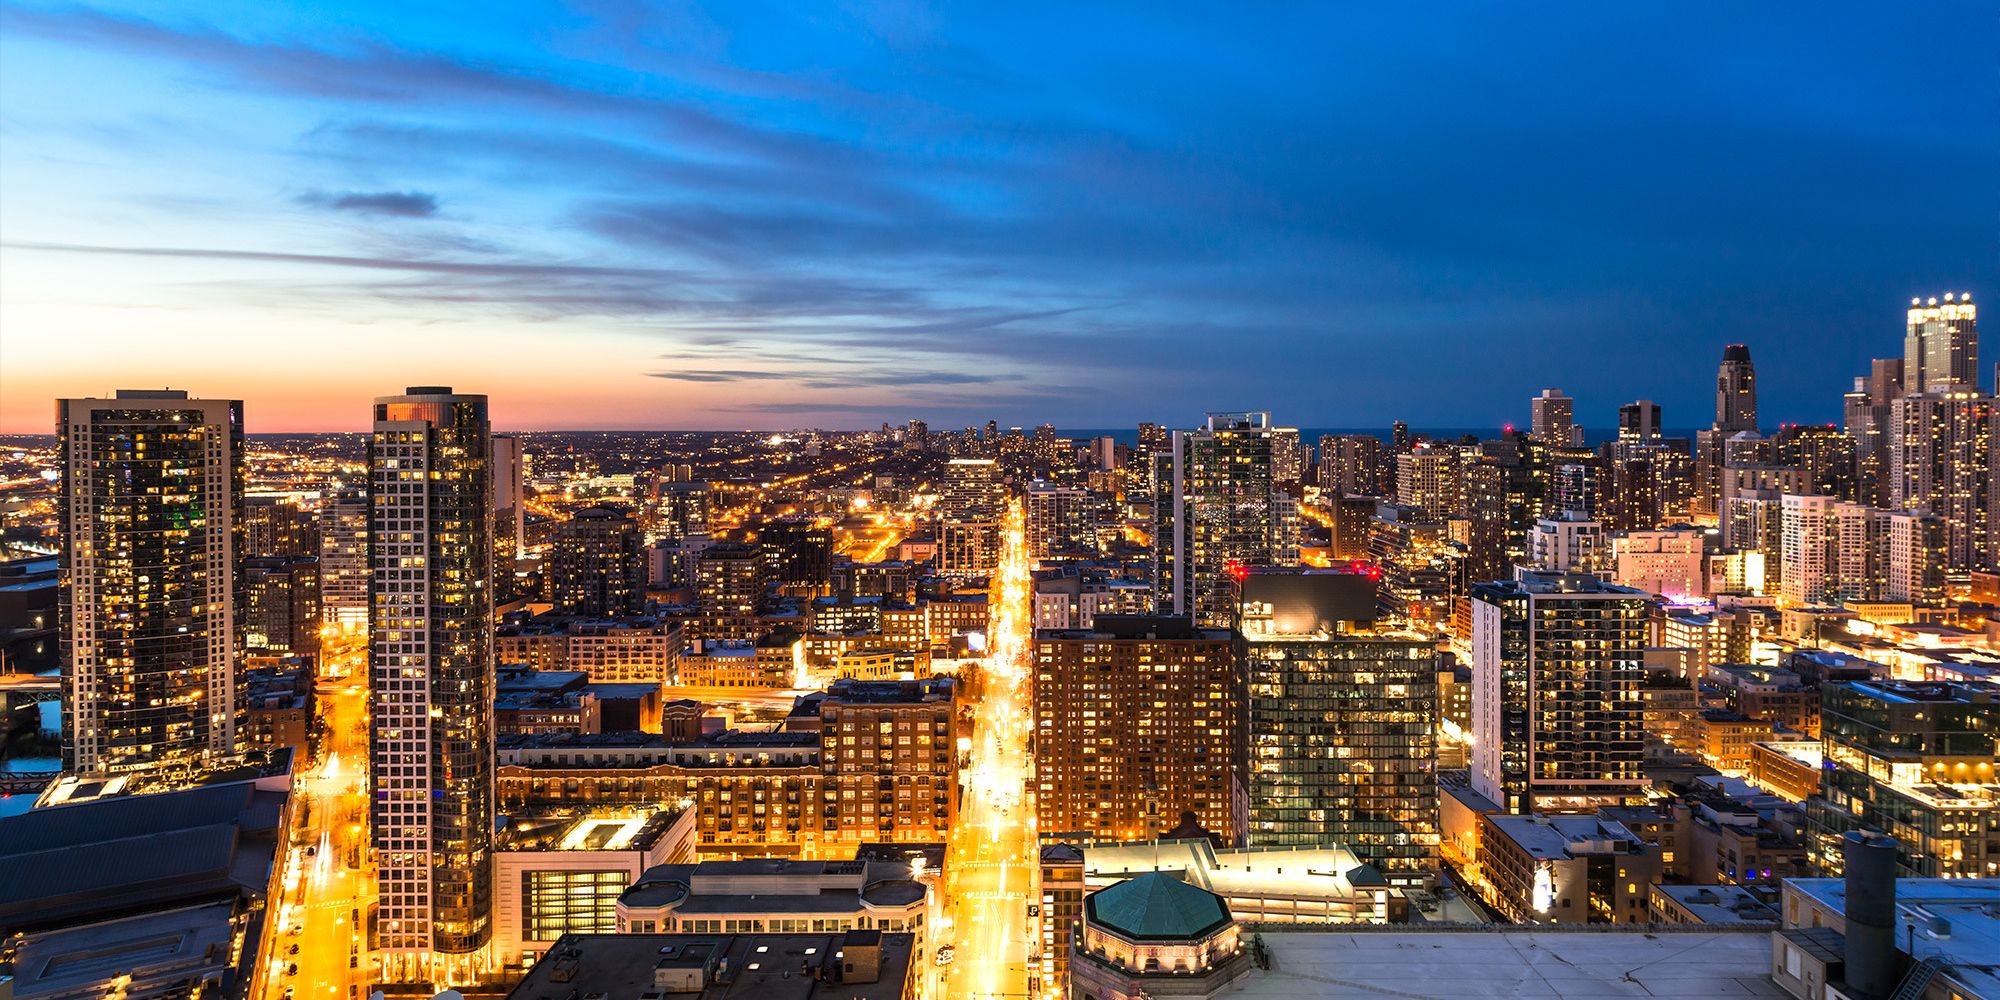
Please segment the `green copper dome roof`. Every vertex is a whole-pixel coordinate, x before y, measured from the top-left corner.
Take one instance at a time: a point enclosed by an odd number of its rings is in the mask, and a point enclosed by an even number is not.
[[[1088,896],[1085,901],[1087,920],[1132,940],[1177,940],[1205,938],[1234,921],[1221,897],[1191,885],[1167,872],[1153,872],[1124,880]]]

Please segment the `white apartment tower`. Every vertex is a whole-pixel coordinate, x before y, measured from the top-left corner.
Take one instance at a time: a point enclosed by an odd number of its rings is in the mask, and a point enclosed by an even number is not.
[[[486,966],[492,925],[494,626],[491,581],[494,484],[486,396],[455,394],[449,387],[418,387],[375,401],[369,456],[371,599],[370,648],[372,718],[371,765],[373,835],[379,870],[379,943],[391,981],[468,982]]]

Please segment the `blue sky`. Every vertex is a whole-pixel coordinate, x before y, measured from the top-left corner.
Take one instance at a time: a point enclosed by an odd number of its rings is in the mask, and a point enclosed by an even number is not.
[[[865,427],[886,419],[1108,426],[1255,406],[1301,426],[1478,426],[1525,420],[1526,399],[1543,385],[1567,389],[1586,424],[1610,424],[1620,401],[1655,398],[1674,428],[1707,423],[1721,346],[1746,341],[1758,360],[1766,421],[1838,419],[1839,396],[1871,357],[1896,355],[1909,296],[1993,289],[2000,222],[2000,18],[1988,4],[1034,5],[289,4],[285,2],[0,6],[0,429],[42,431],[51,397],[162,383],[245,400],[252,430],[357,429],[371,396],[424,382],[490,393],[503,427]]]

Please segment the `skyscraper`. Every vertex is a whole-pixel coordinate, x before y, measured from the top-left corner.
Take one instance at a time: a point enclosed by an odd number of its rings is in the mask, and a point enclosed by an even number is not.
[[[1240,721],[1231,632],[1195,627],[1187,619],[1098,614],[1091,629],[1036,631],[1034,650],[1037,681],[1033,689],[1036,804],[1041,830],[1116,840],[1142,840],[1172,829],[1183,811],[1194,811],[1206,829],[1233,841],[1237,836],[1236,803],[1239,792]]]
[[[997,516],[1005,500],[1005,486],[999,463],[993,459],[958,458],[949,460],[945,469],[935,510],[942,520],[979,520]]]
[[[1209,413],[1204,430],[1174,433],[1168,454],[1159,458],[1169,495],[1156,503],[1155,586],[1159,610],[1164,614],[1193,615],[1201,626],[1226,627],[1234,616],[1236,599],[1234,572],[1244,566],[1273,564],[1286,544],[1284,522],[1272,470],[1273,432],[1268,412]]]
[[[328,497],[321,506],[320,595],[323,622],[349,634],[364,630],[369,622],[368,584],[370,573],[368,536],[371,514],[366,491],[346,490]]]
[[[1943,392],[1977,392],[1979,388],[1976,310],[1968,292],[1959,297],[1947,292],[1941,302],[1935,296],[1922,303],[1913,297],[1908,313],[1903,365],[1905,391],[1912,394]]]
[[[1361,859],[1390,874],[1436,871],[1439,840],[1435,747],[1439,711],[1434,642],[1411,632],[1376,625],[1376,573],[1325,569],[1262,569],[1251,572],[1243,584],[1242,638],[1244,645],[1249,846],[1343,844]]]
[[[1891,402],[1903,394],[1903,363],[1901,359],[1877,359],[1871,362],[1870,375],[1855,379],[1855,388],[1844,399],[1844,431],[1854,441],[1857,475],[1857,495],[1861,502],[1878,505],[1886,504],[1890,494],[1887,445]]]
[[[61,461],[59,610],[65,771],[96,772],[131,771],[178,763],[197,764],[227,756],[238,749],[243,703],[236,662],[243,643],[241,557],[244,469],[241,401],[192,399],[184,392],[119,390],[114,397],[57,400],[57,434]]]
[[[1324,496],[1364,495],[1371,496],[1381,495],[1380,483],[1383,451],[1381,439],[1372,435],[1324,435],[1318,441],[1319,488]]]
[[[2000,479],[2000,401],[1970,390],[1908,394],[1891,402],[1888,440],[1890,507],[1923,511],[1937,515],[1945,524],[1948,566],[1959,571],[1990,568],[2000,553],[1995,534],[2000,531],[2000,491],[1994,487]]]
[[[1757,416],[1755,371],[1747,345],[1735,344],[1726,346],[1717,377],[1716,416],[1712,428],[1698,433],[1695,451],[1695,485],[1690,513],[1702,521],[1717,517],[1727,503],[1722,491],[1723,468],[1731,463],[1731,441],[1741,435],[1756,436]]]
[[[511,572],[512,560],[519,557],[525,548],[526,482],[528,472],[527,461],[520,436],[513,434],[494,434],[492,438],[492,463],[496,512],[495,534],[497,546],[495,556],[503,560],[499,568]]]
[[[1283,484],[1296,484],[1302,480],[1306,464],[1306,451],[1297,428],[1272,428],[1272,474],[1275,482]]]
[[[1574,423],[1574,400],[1556,389],[1543,389],[1539,395],[1531,399],[1531,436],[1551,446],[1568,446],[1576,442],[1576,431]]]
[[[493,796],[494,610],[490,578],[493,553],[494,486],[486,396],[457,394],[447,387],[417,387],[375,401],[369,451],[371,599],[370,661],[373,737],[370,741],[373,835],[379,870],[379,943],[390,978],[426,976],[435,982],[464,982],[478,971],[491,935]]]
[[[1619,441],[1624,442],[1649,442],[1658,440],[1662,435],[1661,408],[1658,403],[1643,399],[1622,405],[1619,412]]]
[[[1590,576],[1524,572],[1515,580],[1475,584],[1471,590],[1474,702],[1473,788],[1511,812],[1570,812],[1642,799],[1648,782],[1640,769],[1644,754],[1641,691],[1651,594],[1603,583]]]
[[[321,608],[319,567],[317,557],[283,558],[268,557],[242,560],[241,571],[245,581],[245,598],[239,616],[245,623],[245,648],[292,656],[317,656],[320,649]]]
[[[1460,472],[1460,456],[1457,449],[1450,446],[1427,443],[1418,446],[1409,453],[1397,456],[1398,501],[1402,504],[1420,509],[1432,520],[1442,521],[1459,516],[1462,511],[1462,478]]]
[[[1098,549],[1095,511],[1089,491],[1037,482],[1027,488],[1025,498],[1025,525],[1029,556],[1036,558],[1045,558],[1055,554],[1095,554]]]
[[[545,569],[547,597],[561,613],[592,616],[633,616],[645,611],[647,563],[643,540],[637,523],[623,509],[597,505],[577,512],[570,520],[558,525]]]
[[[1726,347],[1718,372],[1715,430],[1732,433],[1739,431],[1755,431],[1758,427],[1755,368],[1747,345],[1733,344]]]

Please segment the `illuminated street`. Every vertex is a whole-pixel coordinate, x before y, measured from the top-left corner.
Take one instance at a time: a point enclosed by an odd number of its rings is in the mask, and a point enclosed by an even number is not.
[[[1031,584],[1021,505],[1016,501],[1007,512],[1000,570],[995,577],[983,697],[976,710],[971,757],[947,863],[949,912],[956,957],[945,978],[944,995],[955,998],[1029,996],[1044,993],[1056,984],[1030,983],[1029,966],[1039,934],[1027,911],[1038,899],[1038,852],[1031,787],[1030,719]]]
[[[367,866],[366,833],[367,693],[358,668],[365,659],[365,645],[335,650],[329,643],[329,679],[319,683],[316,702],[323,729],[320,765],[298,776],[295,792],[303,801],[299,825],[285,859],[282,903],[265,1000],[334,1000],[363,997],[371,977],[364,935],[355,918],[365,923],[375,876]]]

